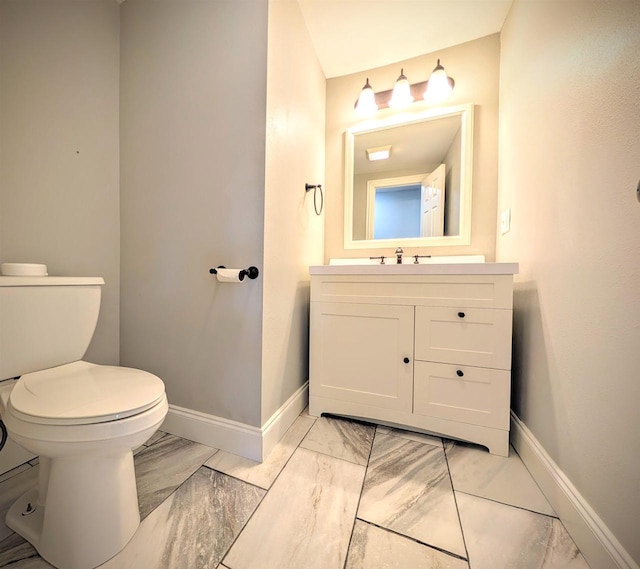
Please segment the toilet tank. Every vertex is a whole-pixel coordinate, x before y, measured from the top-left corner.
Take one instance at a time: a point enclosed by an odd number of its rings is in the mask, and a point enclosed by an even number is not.
[[[101,289],[104,279],[96,277],[0,276],[0,379],[6,379],[80,360],[86,352],[96,327],[100,307]]]

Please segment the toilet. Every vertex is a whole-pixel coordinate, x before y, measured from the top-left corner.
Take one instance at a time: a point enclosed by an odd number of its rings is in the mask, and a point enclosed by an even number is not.
[[[44,559],[59,569],[93,569],[117,554],[130,540],[140,523],[132,450],[148,440],[165,419],[168,406],[163,382],[153,374],[136,369],[93,364],[81,360],[94,333],[100,305],[102,278],[44,276],[46,272],[21,271],[12,267],[11,276],[0,276],[0,412],[10,439],[40,457],[38,485],[16,500],[7,513],[6,524],[32,544]]]

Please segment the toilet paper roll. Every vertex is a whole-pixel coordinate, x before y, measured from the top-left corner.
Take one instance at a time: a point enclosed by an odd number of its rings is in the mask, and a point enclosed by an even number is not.
[[[235,283],[242,282],[245,276],[245,272],[241,269],[229,268],[218,268],[216,276],[218,281],[221,282]]]
[[[47,265],[43,264],[21,263],[1,263],[0,268],[1,274],[5,276],[48,276]]]

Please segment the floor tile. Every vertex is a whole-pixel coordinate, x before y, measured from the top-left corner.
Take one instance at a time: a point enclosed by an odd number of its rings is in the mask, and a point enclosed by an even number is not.
[[[143,519],[210,458],[218,450],[194,442],[171,435],[167,435],[153,445],[141,451],[134,457],[140,514]]]
[[[159,430],[153,434],[151,438],[147,440],[144,444],[144,446],[150,446],[157,442],[165,436],[167,435],[167,433],[163,431]]]
[[[439,438],[388,427],[376,427],[338,418],[317,419],[303,412],[264,464],[258,464],[160,431],[140,448],[134,459],[143,521],[127,548],[99,569],[181,569],[186,568],[263,569],[589,569],[561,522],[545,512],[552,512],[513,450],[507,459],[494,456],[472,445],[445,440],[444,449]],[[52,569],[25,540],[0,523],[0,566],[15,569]],[[38,468],[24,467],[0,482],[0,516],[18,497],[37,482]],[[450,469],[456,492],[451,491]],[[462,521],[460,529],[456,498]]]
[[[41,558],[31,544],[15,533],[0,542],[0,567],[9,567],[12,569],[50,569],[53,567]]]
[[[343,567],[353,525],[365,468],[356,464],[304,449],[298,448],[223,561],[229,569],[330,569]]]
[[[36,466],[22,472],[4,481],[0,485],[0,541],[9,536],[14,532],[5,525],[6,514],[15,501],[26,492],[38,484],[38,479],[39,467]]]
[[[419,433],[401,429],[378,425],[376,431],[378,433],[401,437],[406,439],[442,447],[443,443],[441,438],[423,433]]]
[[[517,454],[511,446],[508,458],[492,455],[482,447],[460,442],[447,441],[445,448],[454,490],[493,500],[507,504],[550,515],[555,515],[554,509],[549,504]]]
[[[183,569],[216,567],[259,503],[266,491],[207,468],[200,468],[193,476],[145,519],[131,541],[122,552],[101,566],[101,569]]]
[[[412,540],[362,521],[357,520],[355,526],[350,546],[345,569],[406,569],[410,568],[433,569],[469,569],[467,561],[446,554]]]
[[[378,433],[375,437],[358,512],[359,518],[418,540],[422,542],[466,558],[466,553],[443,448],[398,437]]]
[[[218,452],[206,462],[205,466],[227,474],[266,489],[270,487],[284,466],[314,423],[314,419],[308,416],[299,416],[264,462],[260,463],[223,451]]]
[[[361,465],[366,465],[368,460],[375,431],[375,426],[345,419],[330,417],[320,417],[316,421],[300,446],[304,448],[325,454]]]
[[[469,555],[470,569],[589,569],[587,564],[562,524],[557,518],[523,510],[481,498],[461,493],[456,493],[459,511]]]

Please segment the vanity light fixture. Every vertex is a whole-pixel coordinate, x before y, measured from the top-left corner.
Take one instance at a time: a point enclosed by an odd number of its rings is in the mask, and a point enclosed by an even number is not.
[[[393,89],[376,93],[372,90],[368,77],[354,106],[357,114],[363,117],[372,116],[377,110],[389,107],[398,110],[408,107],[412,102],[423,99],[430,103],[438,103],[451,93],[455,85],[454,79],[448,76],[438,58],[437,64],[428,80],[410,85],[402,67],[400,76],[399,76]]]
[[[375,113],[378,109],[375,99],[375,94],[367,78],[364,86],[362,89],[355,107],[357,113],[362,116],[369,116]]]
[[[443,67],[440,63],[440,59],[438,59],[437,64],[432,73],[427,83],[426,89],[424,93],[424,100],[432,102],[437,102],[445,98],[454,89],[455,82],[452,77],[448,77]]]
[[[366,151],[367,157],[369,161],[374,161],[379,160],[388,159],[390,155],[391,145],[386,146],[367,148]]]
[[[400,109],[405,108],[411,104],[414,99],[411,93],[411,87],[407,78],[404,74],[402,67],[401,73],[396,82],[393,89],[390,100],[388,102],[388,106],[394,109]]]

